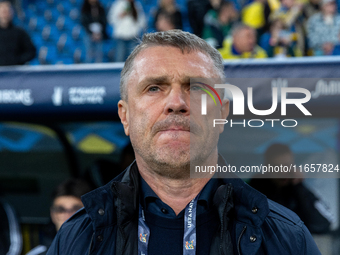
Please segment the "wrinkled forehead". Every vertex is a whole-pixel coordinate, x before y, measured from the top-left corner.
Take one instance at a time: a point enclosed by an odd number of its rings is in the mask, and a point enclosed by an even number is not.
[[[187,77],[219,77],[219,73],[215,65],[213,60],[209,54],[203,51],[199,50],[182,49],[177,47],[163,45],[165,46],[153,45],[155,46],[150,46],[143,49],[137,54],[132,64],[133,71],[137,72],[141,69],[149,71],[148,75],[153,75],[155,71],[163,71],[165,75],[170,72],[175,70],[179,73],[181,73]]]

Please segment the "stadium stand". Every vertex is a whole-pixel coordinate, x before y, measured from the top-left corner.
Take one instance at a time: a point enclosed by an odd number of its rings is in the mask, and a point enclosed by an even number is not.
[[[72,64],[83,63],[85,59],[85,50],[82,39],[85,32],[80,23],[80,11],[83,0],[36,0],[34,4],[30,4],[23,12],[16,16],[14,21],[16,25],[23,27],[30,35],[38,51],[38,55],[36,59],[30,61],[29,65],[64,64]],[[112,38],[104,42],[104,62],[113,62],[115,51],[115,42]],[[145,12],[148,16],[149,24],[152,24],[153,14],[158,4],[158,0],[140,0],[143,6]],[[183,30],[187,31],[191,31],[186,6],[186,0],[177,0],[176,2],[183,15]],[[112,0],[100,0],[107,13],[113,2]],[[112,36],[113,28],[107,25],[107,34]],[[152,32],[152,28],[148,28],[146,32]]]

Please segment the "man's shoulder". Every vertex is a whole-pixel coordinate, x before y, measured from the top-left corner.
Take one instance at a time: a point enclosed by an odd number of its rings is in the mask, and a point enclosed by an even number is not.
[[[86,211],[84,207],[76,213],[67,220],[62,226],[58,233],[68,233],[68,235],[74,235],[76,236],[80,234],[88,228],[88,226],[92,225],[92,221],[90,217]],[[93,228],[92,227],[89,229],[92,233]]]
[[[288,228],[293,227],[297,229],[301,228],[305,225],[304,224],[297,214],[285,207],[269,199],[268,198],[269,213],[267,217],[268,219],[269,220],[277,222],[280,222],[282,226],[284,226]]]
[[[294,212],[287,208],[269,199],[268,198],[268,203],[270,211],[265,220],[262,227],[263,233],[265,239],[271,239],[274,235],[278,241],[279,240],[281,246],[291,254],[300,254],[317,255],[321,254],[318,249],[309,231],[306,227],[301,219]],[[267,246],[270,248],[274,243],[267,242]]]
[[[89,216],[86,212],[84,207],[75,214],[64,223],[58,232],[54,240],[47,253],[47,255],[64,254],[85,254],[91,242],[94,231],[91,218]],[[77,253],[74,252],[77,251]]]

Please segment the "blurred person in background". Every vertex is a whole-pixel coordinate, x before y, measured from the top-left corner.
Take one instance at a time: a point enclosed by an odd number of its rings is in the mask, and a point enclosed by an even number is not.
[[[238,18],[238,14],[233,3],[228,1],[223,1],[220,6],[218,10],[213,9],[208,11],[208,12],[204,17],[203,39],[209,43],[212,46],[218,49],[222,47],[223,42],[231,33],[231,28],[233,24]]]
[[[270,13],[270,9],[267,0],[254,0],[254,1],[246,5],[242,10],[242,22],[247,25],[255,29],[256,29],[258,37],[259,37],[265,32],[268,30],[268,21]]]
[[[112,5],[109,11],[108,16],[108,21],[110,25],[114,27],[114,32],[113,36],[116,41],[115,62],[124,62],[137,44],[137,39],[141,34],[146,25],[146,20],[144,12],[142,7],[140,3],[134,0],[116,0]]]
[[[305,39],[306,35],[305,30],[303,26],[303,22],[304,20],[303,15],[304,3],[299,0],[281,0],[281,6],[275,11],[270,15],[270,20],[280,19],[283,21],[285,29],[291,33],[295,33],[296,37],[294,44],[294,56],[301,56],[305,55]]]
[[[260,39],[260,46],[266,50],[268,57],[273,57],[280,58],[291,57],[295,56],[294,48],[293,43],[296,37],[295,34],[287,30],[284,26],[284,22],[279,18],[272,21],[270,27],[269,31],[263,34]]]
[[[256,30],[244,24],[237,24],[232,31],[232,37],[224,40],[223,44],[223,48],[219,49],[223,59],[233,59],[254,58],[267,58],[266,52],[261,47],[257,45],[256,41]]]
[[[321,12],[314,14],[307,22],[307,35],[309,43],[309,47],[313,50],[313,54],[317,56],[326,55],[338,55],[339,51],[338,49],[340,42],[340,16],[337,12],[337,6],[335,0],[322,0],[321,8]]]
[[[86,33],[84,37],[84,42],[86,50],[86,60],[84,60],[88,63],[99,63],[103,62],[103,40],[108,39],[106,32],[106,27],[107,23],[105,11],[101,4],[98,0],[84,0],[81,11],[81,23],[85,29]]]
[[[194,34],[202,38],[202,34],[204,25],[203,18],[209,10],[213,8],[209,0],[187,0],[187,6],[189,22]]]
[[[22,65],[31,60],[36,56],[36,49],[31,40],[29,35],[21,28],[14,26],[12,22],[13,18],[13,10],[10,1],[0,1],[0,66],[18,65]]]
[[[302,173],[297,172],[292,174],[282,173],[286,176],[279,176],[274,172],[274,176],[267,174],[266,178],[252,178],[249,184],[272,200],[294,211],[301,219],[312,234],[324,234],[329,232],[331,223],[333,221],[333,217],[328,209],[320,199],[315,196],[303,183],[303,178]],[[265,153],[265,165],[278,166],[289,166],[295,164],[293,153],[287,145],[277,143],[268,147]]]
[[[306,23],[309,18],[320,11],[321,9],[322,0],[309,0],[304,6],[303,12],[304,18],[305,19],[304,23]]]
[[[169,14],[165,13],[160,13],[158,16],[157,21],[155,25],[156,31],[159,32],[163,31],[167,31],[175,29],[175,25],[173,21],[173,20]]]
[[[182,15],[181,12],[177,6],[175,0],[160,0],[158,9],[155,11],[154,18],[154,27],[159,31],[164,31],[171,30],[171,29],[163,30],[158,30],[157,27],[157,23],[161,15],[162,20],[163,19],[165,18],[169,20],[168,23],[173,24],[173,29],[183,29],[182,19]]]
[[[56,187],[52,194],[52,205],[50,209],[50,214],[52,222],[43,229],[40,240],[40,245],[34,248],[29,252],[25,255],[45,255],[55,236],[57,232],[65,221],[70,218],[73,214],[83,207],[83,204],[81,200],[81,196],[91,191],[92,190],[90,186],[86,181],[79,179],[68,179],[63,182]]]

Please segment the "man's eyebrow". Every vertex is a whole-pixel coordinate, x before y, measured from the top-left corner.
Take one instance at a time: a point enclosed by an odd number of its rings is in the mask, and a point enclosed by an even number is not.
[[[146,84],[157,84],[168,83],[170,82],[170,78],[167,76],[158,76],[156,77],[148,77],[144,79],[143,79],[141,83]]]

